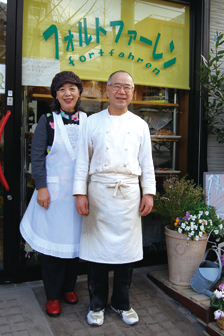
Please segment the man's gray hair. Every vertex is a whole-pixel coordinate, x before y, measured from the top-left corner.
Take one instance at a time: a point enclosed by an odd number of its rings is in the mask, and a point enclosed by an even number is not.
[[[113,76],[117,73],[124,73],[128,74],[131,78],[133,83],[133,88],[134,86],[134,80],[132,76],[127,72],[123,70],[119,70],[115,72],[110,75],[108,80],[107,85],[110,85],[110,83],[112,79]]]

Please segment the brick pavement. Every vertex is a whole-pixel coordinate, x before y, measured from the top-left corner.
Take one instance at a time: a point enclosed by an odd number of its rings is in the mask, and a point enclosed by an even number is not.
[[[79,297],[79,302],[75,305],[70,305],[61,300],[62,312],[58,318],[52,318],[46,315],[45,310],[46,299],[42,281],[18,284],[0,285],[0,336],[74,336],[115,336],[119,335],[126,336],[146,335],[159,336],[203,336],[208,335],[205,331],[205,327],[197,321],[195,317],[186,309],[165,294],[146,277],[150,267],[134,269],[133,279],[130,291],[130,296],[132,307],[138,312],[140,319],[139,323],[134,326],[127,326],[114,311],[110,308],[109,303],[106,308],[104,324],[100,327],[92,327],[87,324],[86,320],[86,316],[89,304],[86,276],[80,276],[77,281],[76,290]],[[110,278],[110,289],[112,286],[112,275]]]

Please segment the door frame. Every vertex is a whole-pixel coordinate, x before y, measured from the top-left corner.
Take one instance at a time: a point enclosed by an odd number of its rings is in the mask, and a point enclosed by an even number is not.
[[[3,270],[1,275],[0,273],[1,281],[12,281],[18,272],[19,258],[18,248],[19,246],[19,226],[18,226],[20,214],[20,166],[20,153],[21,119],[21,75],[22,53],[23,0],[7,0],[7,15],[6,38],[6,74],[5,97],[5,113],[10,110],[11,114],[5,127],[4,136],[4,174],[11,190],[8,191],[4,190],[4,209],[3,242]],[[7,105],[8,91],[13,91],[13,105]]]

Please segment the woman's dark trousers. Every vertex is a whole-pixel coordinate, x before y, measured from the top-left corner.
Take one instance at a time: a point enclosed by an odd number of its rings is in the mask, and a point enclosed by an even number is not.
[[[59,258],[42,254],[42,273],[43,281],[47,298],[47,300],[56,300],[60,299],[61,294],[66,292],[70,292],[74,291],[75,286],[77,278],[77,272],[78,258],[71,259],[67,259]]]

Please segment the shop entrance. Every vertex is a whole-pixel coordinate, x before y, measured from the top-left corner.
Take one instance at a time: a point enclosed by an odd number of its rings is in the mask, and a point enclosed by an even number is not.
[[[0,4],[0,118],[1,120],[3,116],[5,111],[5,69],[6,47],[6,33],[7,11],[7,0],[5,1],[1,1]],[[3,188],[4,188],[2,184],[0,184],[0,270],[4,269],[3,268],[3,227],[4,211],[3,192]],[[3,136],[2,136],[0,144],[0,160],[2,167],[3,173],[4,171],[4,156],[3,158],[4,150],[4,143]]]

